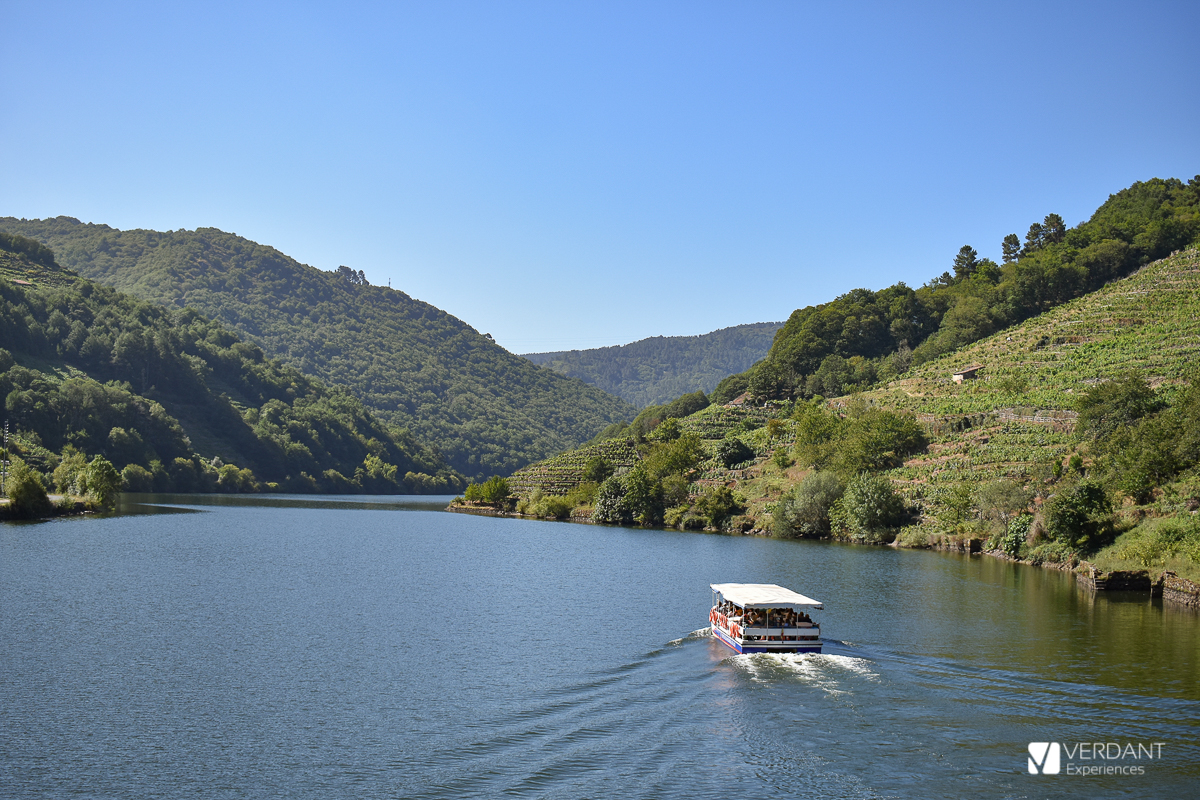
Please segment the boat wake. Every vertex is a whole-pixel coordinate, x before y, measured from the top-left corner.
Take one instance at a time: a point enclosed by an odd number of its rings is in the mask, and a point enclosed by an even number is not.
[[[866,659],[848,656],[824,653],[785,654],[760,653],[731,656],[728,660],[733,666],[755,682],[773,684],[791,679],[809,684],[830,694],[842,694],[846,692],[845,680],[849,678],[863,678],[873,681],[879,680],[879,675]]]
[[[667,643],[668,646],[678,646],[689,640],[695,640],[708,638],[712,636],[712,631],[711,627],[705,627],[690,632],[686,635],[677,639],[672,640]]]

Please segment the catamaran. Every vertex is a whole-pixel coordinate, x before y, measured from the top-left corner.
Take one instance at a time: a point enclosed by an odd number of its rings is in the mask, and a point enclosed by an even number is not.
[[[727,583],[711,585],[713,600],[710,618],[713,634],[738,653],[791,652],[821,652],[820,627],[808,615],[808,610],[824,610],[820,602],[775,584],[748,584]]]

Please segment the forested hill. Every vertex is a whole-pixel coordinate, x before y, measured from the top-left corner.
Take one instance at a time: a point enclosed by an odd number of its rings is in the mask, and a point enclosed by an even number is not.
[[[509,353],[459,319],[399,291],[368,284],[362,274],[345,267],[329,273],[301,264],[275,249],[211,228],[165,232],[142,230],[123,231],[66,217],[43,220],[0,218],[0,229],[32,238],[50,247],[60,264],[94,280],[173,308],[191,307],[230,326],[273,356],[331,383],[345,386],[389,423],[411,430],[418,438],[435,446],[455,469],[472,478],[511,473],[525,464],[584,442],[611,423],[633,417],[635,409],[615,396]]]
[[[150,491],[205,491],[444,492],[458,490],[464,482],[440,457],[403,430],[387,428],[355,398],[269,358],[228,329],[191,310],[170,310],[90,282],[57,265],[51,253],[35,241],[0,233],[0,394],[13,435],[10,451],[49,477],[58,467],[86,456],[105,456],[123,475],[127,489]]]
[[[759,398],[839,396],[903,374],[910,369],[1087,293],[1200,240],[1200,179],[1199,175],[1186,183],[1177,179],[1153,179],[1135,184],[1111,196],[1088,220],[1071,229],[1057,213],[1031,224],[1023,239],[1013,232],[1001,243],[1004,264],[981,258],[973,247],[965,244],[952,259],[953,268],[916,290],[901,283],[876,291],[857,289],[827,303],[795,310],[777,336],[767,358],[746,372],[723,380],[714,393],[714,402],[724,402],[749,388]]]
[[[744,371],[767,354],[775,334],[783,322],[766,322],[729,327],[698,336],[652,337],[625,345],[583,350],[525,354],[525,358],[566,375],[578,378],[626,400],[639,408],[661,403],[698,390],[709,394],[725,376]]]

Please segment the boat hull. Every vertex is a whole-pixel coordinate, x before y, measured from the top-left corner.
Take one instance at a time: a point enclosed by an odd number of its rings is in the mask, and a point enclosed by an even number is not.
[[[743,642],[738,638],[733,637],[730,633],[714,625],[712,629],[714,635],[724,644],[740,654],[767,653],[822,653],[822,644],[820,640],[802,643],[762,642]]]

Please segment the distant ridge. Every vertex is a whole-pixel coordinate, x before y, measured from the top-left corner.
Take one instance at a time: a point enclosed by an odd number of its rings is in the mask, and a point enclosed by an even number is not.
[[[525,358],[563,374],[577,378],[622,398],[640,408],[665,402],[685,394],[699,390],[710,393],[720,380],[733,373],[742,372],[767,355],[776,332],[783,326],[784,322],[764,322],[734,326],[695,336],[652,337],[624,345],[591,349],[524,354]]]
[[[433,306],[386,287],[368,285],[361,273],[345,267],[330,273],[300,263],[275,249],[211,227],[176,231],[120,230],[67,217],[31,220],[0,217],[0,230],[33,238],[51,248],[60,264],[93,280],[167,306],[193,308],[229,326],[263,348],[266,353],[330,383],[345,386],[386,421],[405,428],[434,447],[457,470],[471,479],[510,473],[531,462],[582,443],[613,422],[631,419],[636,410],[619,398],[511,354],[461,320]]]

